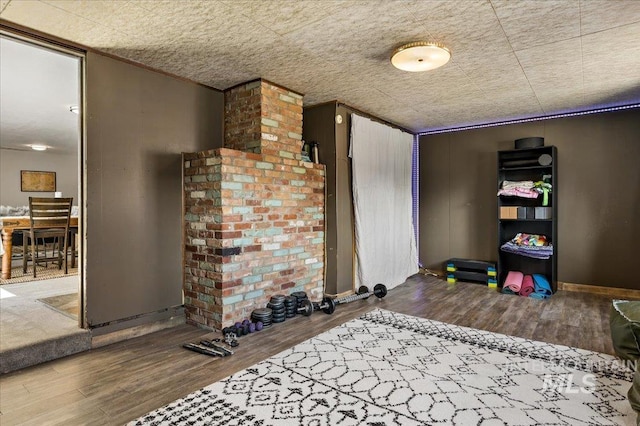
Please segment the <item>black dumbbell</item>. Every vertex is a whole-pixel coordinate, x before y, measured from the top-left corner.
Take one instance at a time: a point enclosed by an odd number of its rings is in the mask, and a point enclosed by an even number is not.
[[[297,313],[305,316],[309,316],[313,313],[314,309],[312,302],[307,299],[303,299],[305,300],[300,301],[300,307],[297,308]]]
[[[327,314],[331,314],[335,311],[336,305],[335,300],[328,297],[324,297],[321,303],[314,303],[306,299],[301,302],[301,307],[297,308],[297,312],[305,316],[310,316],[313,312],[317,310],[321,310]]]
[[[333,299],[328,297],[324,297],[322,301],[322,302],[314,304],[314,310],[321,310],[327,314],[333,314],[337,305],[336,300]]]

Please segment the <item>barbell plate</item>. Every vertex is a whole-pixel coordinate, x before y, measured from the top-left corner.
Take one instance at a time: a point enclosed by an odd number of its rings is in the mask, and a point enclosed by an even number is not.
[[[327,297],[325,297],[322,302],[321,306],[323,311],[327,314],[331,314],[335,311],[336,305],[335,301],[331,298]]]
[[[307,299],[306,299],[301,302],[301,306],[302,307],[298,308],[300,313],[305,316],[310,316],[313,312],[314,310],[312,302]]]
[[[368,287],[364,286],[360,286],[356,294],[358,295],[368,293],[369,291]]]
[[[374,286],[374,295],[379,298],[381,298],[385,297],[387,293],[387,289],[385,285],[380,283]]]

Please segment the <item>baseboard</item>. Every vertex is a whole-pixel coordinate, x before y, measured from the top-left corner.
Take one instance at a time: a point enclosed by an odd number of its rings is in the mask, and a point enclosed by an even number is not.
[[[114,343],[138,337],[168,328],[174,327],[178,325],[185,324],[186,320],[184,315],[178,315],[164,320],[120,330],[105,334],[92,337],[91,342],[92,349],[108,345]]]
[[[640,299],[640,290],[610,287],[599,286],[562,282],[558,281],[557,290],[576,292],[582,292],[595,294],[605,296],[614,299]]]

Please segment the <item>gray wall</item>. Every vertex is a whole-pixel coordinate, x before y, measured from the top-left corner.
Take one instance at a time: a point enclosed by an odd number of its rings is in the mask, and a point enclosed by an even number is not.
[[[78,205],[78,153],[67,154],[50,152],[24,151],[1,149],[0,154],[0,205],[13,206],[28,206],[28,196],[53,196],[54,192],[21,192],[20,170],[51,171],[56,172],[56,191],[62,192],[64,197],[74,197],[74,205]]]
[[[223,93],[94,53],[88,52],[86,63],[86,208],[84,212],[86,220],[86,316],[89,326],[106,331],[150,321],[156,316],[170,315],[171,307],[182,305],[182,174],[181,153],[221,147],[223,130]]]
[[[512,149],[514,139],[532,136],[545,137],[545,145],[555,145],[558,149],[557,189],[558,193],[558,280],[564,282],[636,289],[640,289],[636,271],[638,242],[640,237],[640,170],[640,109],[630,110],[448,133],[420,137],[420,259],[425,267],[441,270],[443,262],[452,257],[497,261],[496,151]]]

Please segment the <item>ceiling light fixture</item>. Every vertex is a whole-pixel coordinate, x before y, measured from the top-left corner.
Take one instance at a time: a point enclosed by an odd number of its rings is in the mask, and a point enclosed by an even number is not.
[[[404,71],[415,72],[429,71],[440,67],[446,64],[451,59],[451,52],[445,47],[438,43],[418,41],[403,45],[395,49],[391,57],[391,63],[397,68]]]
[[[69,109],[71,113],[79,114],[79,106],[75,105],[71,105]]]
[[[46,151],[48,148],[48,146],[40,144],[32,144],[31,147],[32,150],[41,151]]]

